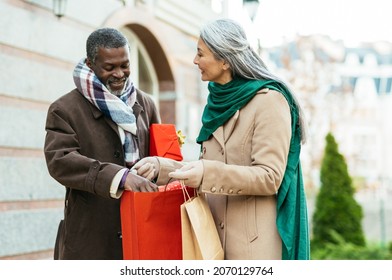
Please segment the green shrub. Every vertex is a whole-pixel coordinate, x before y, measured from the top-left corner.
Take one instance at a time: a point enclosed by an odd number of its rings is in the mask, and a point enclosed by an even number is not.
[[[384,248],[376,244],[371,244],[367,246],[360,246],[350,243],[345,242],[343,238],[335,232],[332,234],[334,242],[325,244],[321,247],[317,246],[311,246],[311,259],[314,260],[392,260],[392,251],[387,248]]]
[[[321,250],[324,247],[337,242],[331,232],[336,232],[344,240],[344,244],[348,243],[360,246],[365,246],[365,240],[362,228],[361,221],[363,217],[362,208],[354,199],[354,190],[351,177],[349,175],[347,166],[344,157],[338,152],[338,145],[330,132],[326,137],[326,145],[322,162],[320,174],[321,187],[317,195],[315,209],[312,220],[313,224],[313,233],[312,244]]]

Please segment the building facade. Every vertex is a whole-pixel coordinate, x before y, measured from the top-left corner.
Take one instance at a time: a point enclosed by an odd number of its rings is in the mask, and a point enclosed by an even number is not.
[[[196,51],[196,44],[200,26],[208,20],[227,15],[228,1],[215,0],[136,0],[132,1],[102,0],[98,1],[90,0],[66,1],[65,14],[59,18],[53,14],[53,0],[0,0],[0,123],[1,127],[0,144],[0,259],[51,259],[58,223],[63,215],[64,188],[51,178],[48,174],[43,153],[46,112],[51,102],[74,88],[72,73],[77,62],[85,56],[85,43],[88,36],[95,29],[101,27],[112,27],[120,29],[129,39],[131,46],[131,77],[137,87],[151,94],[159,108],[163,123],[173,123],[187,136],[187,140],[195,139],[200,126],[199,122],[206,96],[206,85],[201,82],[199,70],[192,62]],[[191,157],[197,154],[190,143],[185,154]]]
[[[304,107],[307,122],[308,138],[301,152],[305,184],[308,192],[310,214],[312,213],[314,200],[320,185],[320,166],[324,155],[325,137],[328,132],[332,132],[346,161],[356,192],[356,198],[364,210],[363,228],[369,241],[385,243],[392,240],[392,177],[392,150],[389,144],[392,140],[392,132],[389,125],[392,115],[392,42],[373,42],[365,43],[355,48],[347,48],[342,41],[334,41],[324,35],[314,35],[312,36],[300,36],[284,45],[264,50],[264,54],[272,68],[291,83]]]

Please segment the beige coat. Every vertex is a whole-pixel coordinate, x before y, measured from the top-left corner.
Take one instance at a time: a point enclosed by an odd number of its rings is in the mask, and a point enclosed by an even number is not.
[[[204,175],[200,189],[202,192],[206,193],[225,252],[225,259],[240,259],[244,260],[257,259],[281,259],[282,244],[276,225],[276,194],[284,175],[290,143],[291,131],[291,118],[288,104],[283,95],[273,90],[263,89],[246,106],[241,109],[226,123],[215,131],[210,139],[202,143],[202,152],[201,156],[204,166]],[[177,164],[166,160],[160,160],[161,168],[158,180],[167,181],[167,172],[179,167]]]

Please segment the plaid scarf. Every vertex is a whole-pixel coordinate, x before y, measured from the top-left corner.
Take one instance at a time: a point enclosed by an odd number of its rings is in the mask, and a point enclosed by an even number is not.
[[[132,108],[136,100],[136,92],[132,82],[128,79],[125,89],[122,95],[118,97],[111,93],[90,68],[86,64],[84,58],[76,65],[73,74],[74,83],[81,94],[94,105],[106,116],[116,123],[118,126],[120,138],[122,142],[125,154],[125,161],[129,167],[139,159],[139,155],[138,146],[134,136],[137,130],[136,123],[136,119],[134,114]]]

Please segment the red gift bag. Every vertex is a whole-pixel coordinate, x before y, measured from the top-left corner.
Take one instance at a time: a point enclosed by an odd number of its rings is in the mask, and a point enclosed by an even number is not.
[[[131,259],[140,260],[178,260],[182,259],[181,215],[180,207],[184,202],[184,195],[182,189],[178,188],[179,182],[170,182],[167,186],[159,186],[159,192],[134,192],[126,191],[122,194],[120,208],[122,233],[123,259],[127,260]],[[158,156],[170,158],[179,161],[183,159],[176,130],[174,124],[152,124],[150,127],[150,156]],[[195,194],[192,188],[191,193]]]
[[[180,161],[183,159],[177,134],[176,129],[174,124],[152,124],[150,127],[150,144],[149,148],[150,156],[159,156],[169,158]]]
[[[184,195],[181,189],[159,192],[138,192],[124,191],[121,200],[121,217],[123,253],[123,259],[128,260],[132,259],[137,260],[178,260],[182,259],[181,217],[180,207],[184,202]],[[194,195],[194,189],[188,187],[188,191]]]

